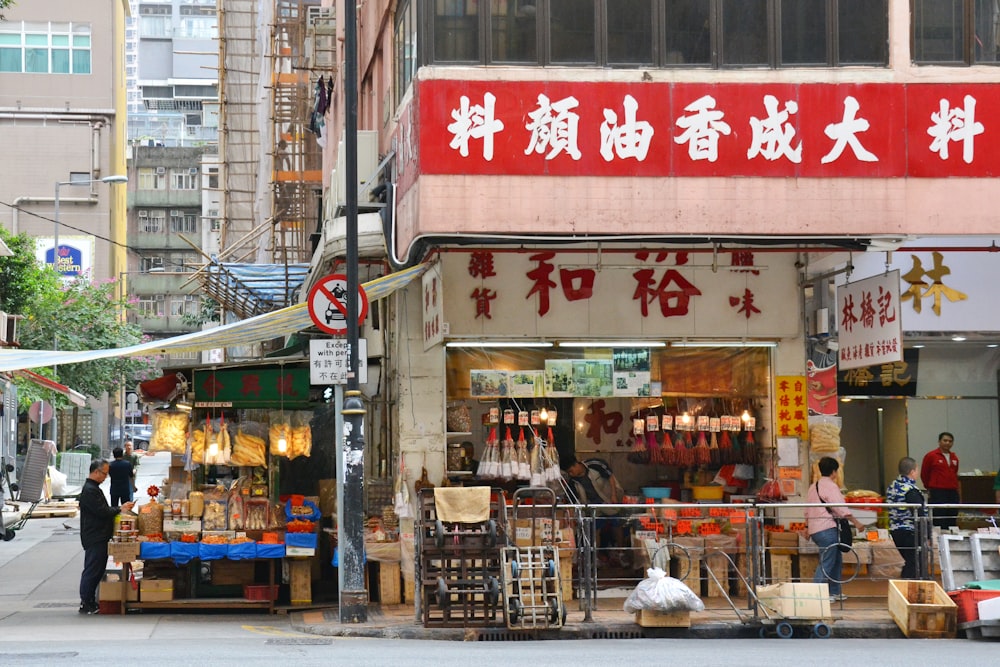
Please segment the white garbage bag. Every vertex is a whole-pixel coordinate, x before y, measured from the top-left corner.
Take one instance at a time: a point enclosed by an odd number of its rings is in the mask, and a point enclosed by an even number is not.
[[[640,582],[626,600],[623,606],[625,612],[633,613],[643,610],[667,612],[684,611],[703,611],[705,607],[701,599],[686,585],[680,580],[670,577],[660,568],[655,567],[647,570],[647,578]]]
[[[51,497],[59,497],[67,494],[66,492],[68,476],[60,471],[54,466],[48,466],[48,473],[51,485]]]

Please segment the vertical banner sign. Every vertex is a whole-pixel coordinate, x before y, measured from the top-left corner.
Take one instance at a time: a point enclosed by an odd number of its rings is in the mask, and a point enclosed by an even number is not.
[[[775,381],[776,390],[775,399],[775,408],[777,437],[796,437],[807,440],[808,436],[807,379],[805,376],[776,376]]]
[[[837,312],[839,348],[838,367],[843,370],[901,361],[903,350],[901,315],[899,304],[899,270],[894,271],[837,287]]]
[[[422,306],[423,340],[425,350],[442,342],[444,334],[443,315],[443,298],[441,278],[441,268],[440,263],[436,263],[422,275]]]

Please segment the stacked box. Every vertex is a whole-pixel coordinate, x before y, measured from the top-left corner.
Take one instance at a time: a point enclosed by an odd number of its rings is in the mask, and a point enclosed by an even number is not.
[[[171,579],[143,579],[140,583],[140,602],[148,602],[169,601],[174,599],[174,581]]]
[[[636,613],[636,622],[642,627],[681,627],[688,628],[691,624],[689,611],[664,612],[660,611],[642,610]]]
[[[770,580],[774,582],[787,582],[793,580],[792,556],[788,555],[772,555],[770,557]]]
[[[832,615],[830,605],[828,584],[802,583],[785,582],[760,587],[756,590],[759,601],[773,614],[786,618],[792,618],[816,620],[830,619]]]

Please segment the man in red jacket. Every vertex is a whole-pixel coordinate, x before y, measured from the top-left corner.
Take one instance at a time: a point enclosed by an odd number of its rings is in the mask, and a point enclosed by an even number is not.
[[[949,432],[941,432],[938,439],[938,448],[927,453],[923,459],[920,471],[921,480],[928,491],[928,504],[956,504],[961,502],[958,477],[959,461],[957,455],[951,452],[954,442],[954,436]],[[940,509],[932,508],[933,524],[944,529],[957,525],[957,509]]]

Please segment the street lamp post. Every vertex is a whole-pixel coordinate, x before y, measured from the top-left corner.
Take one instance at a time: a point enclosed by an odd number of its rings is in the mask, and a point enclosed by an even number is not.
[[[127,182],[128,178],[124,175],[112,175],[98,179],[93,179],[62,181],[55,182],[54,199],[54,210],[53,221],[54,225],[53,244],[53,268],[61,275],[59,267],[59,237],[60,215],[60,186],[77,185],[90,185],[95,183],[122,184]],[[58,448],[57,433],[58,411],[53,410],[52,425],[50,431],[52,440]],[[58,352],[58,337],[54,332],[53,350]],[[53,366],[54,377],[58,375],[58,366]]]

